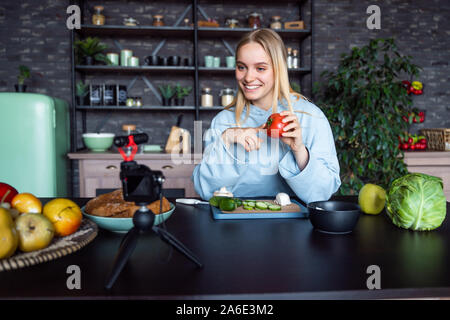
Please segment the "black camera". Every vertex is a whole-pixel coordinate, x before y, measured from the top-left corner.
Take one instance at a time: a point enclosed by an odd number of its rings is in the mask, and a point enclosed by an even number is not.
[[[138,205],[143,205],[159,200],[162,190],[162,186],[165,179],[161,171],[153,171],[147,166],[138,164],[134,161],[130,161],[126,162],[122,162],[121,167],[120,178],[122,182],[123,192],[123,197],[125,201],[135,202]]]

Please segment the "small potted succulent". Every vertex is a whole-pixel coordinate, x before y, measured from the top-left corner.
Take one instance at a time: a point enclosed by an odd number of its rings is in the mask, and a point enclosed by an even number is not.
[[[105,44],[100,43],[100,39],[96,37],[93,38],[89,37],[84,40],[79,40],[75,42],[75,48],[76,52],[77,64],[83,61],[87,65],[93,65],[95,61],[101,62],[107,64],[107,65],[111,64],[110,60],[102,52],[109,47]]]
[[[26,79],[30,78],[31,75],[28,67],[24,65],[20,65],[19,68],[19,74],[17,78],[18,80],[18,84],[15,85],[15,88],[16,92],[26,92],[26,87],[27,87],[24,83]]]
[[[185,99],[184,98],[189,95],[192,89],[192,87],[183,87],[178,83],[175,88],[175,96],[174,103],[175,101],[175,106],[183,106],[185,101]]]
[[[165,86],[159,86],[159,89],[161,93],[162,97],[163,106],[170,106],[172,97],[175,95],[175,87],[173,87],[173,86],[169,84]]]
[[[89,84],[82,81],[79,81],[76,85],[76,96],[77,100],[76,102],[78,106],[86,105],[86,98],[89,92]]]

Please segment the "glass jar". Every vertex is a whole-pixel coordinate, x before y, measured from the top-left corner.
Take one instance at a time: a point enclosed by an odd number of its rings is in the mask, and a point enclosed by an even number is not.
[[[270,24],[270,28],[273,29],[277,30],[278,29],[282,29],[282,25],[281,18],[280,16],[272,16],[271,22]]]
[[[134,99],[132,97],[128,97],[126,101],[126,106],[129,107],[133,107],[135,104]]]
[[[201,106],[204,107],[212,107],[213,105],[213,97],[211,93],[211,89],[212,88],[206,87],[202,89],[201,102]]]
[[[163,15],[156,15],[154,16],[153,17],[153,26],[158,26],[156,27],[164,26]]]
[[[142,107],[143,103],[142,101],[142,97],[135,97],[134,101],[134,105],[137,107]]]
[[[124,124],[123,126],[122,124],[122,129],[125,133],[127,136],[133,134],[137,133],[136,132],[136,125],[132,124]]]
[[[234,90],[230,88],[225,88],[221,90],[219,95],[221,98],[221,104],[224,108],[225,107],[229,105],[233,102],[234,98]]]
[[[249,28],[251,28],[256,29],[261,27],[261,23],[262,15],[258,13],[254,12],[248,15],[248,24]]]
[[[237,19],[229,18],[227,20],[226,18],[226,23],[225,23],[227,27],[231,28],[235,28],[238,27],[238,21]]]
[[[92,17],[92,23],[95,25],[104,25],[105,23],[105,17],[102,13],[102,12],[104,9],[104,7],[102,6],[95,6],[94,9],[95,12]]]

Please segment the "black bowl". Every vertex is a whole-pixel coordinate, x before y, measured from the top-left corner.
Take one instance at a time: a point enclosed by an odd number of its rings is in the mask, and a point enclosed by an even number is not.
[[[360,214],[360,208],[358,204],[350,202],[336,201],[315,201],[317,202],[312,202],[307,205],[309,212],[309,219],[314,228],[322,232],[336,234],[343,234],[352,232],[358,221]]]

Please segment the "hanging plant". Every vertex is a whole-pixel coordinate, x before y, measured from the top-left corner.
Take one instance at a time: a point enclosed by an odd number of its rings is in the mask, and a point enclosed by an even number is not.
[[[342,185],[339,192],[343,195],[357,194],[363,185],[370,182],[388,188],[393,180],[407,173],[407,169],[403,159],[403,151],[398,148],[398,138],[410,125],[401,118],[412,111],[412,100],[403,86],[401,79],[417,76],[420,68],[411,62],[412,57],[400,54],[393,39],[375,39],[362,48],[355,47],[349,54],[342,54],[340,64],[335,72],[326,71],[321,74],[324,80],[320,84],[316,84],[314,90],[319,104],[329,120],[334,135],[337,154],[340,164]]]

